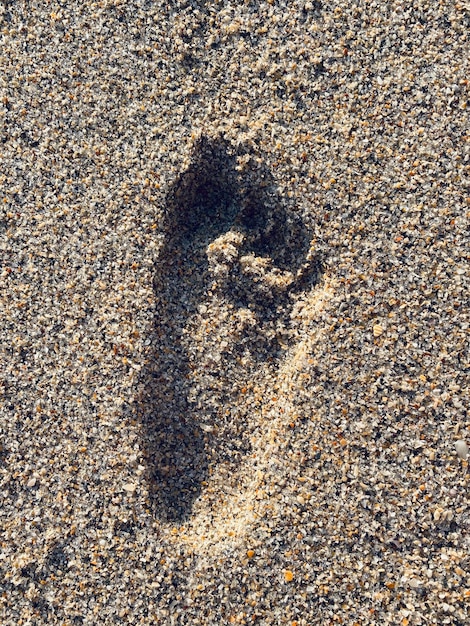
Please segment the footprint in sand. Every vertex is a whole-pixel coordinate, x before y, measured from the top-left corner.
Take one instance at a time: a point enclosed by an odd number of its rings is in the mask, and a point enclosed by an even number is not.
[[[319,277],[319,266],[310,256],[310,235],[298,218],[284,209],[271,177],[255,158],[222,140],[202,137],[195,144],[190,166],[181,173],[168,192],[166,205],[165,242],[159,255],[154,283],[156,306],[152,359],[145,373],[145,393],[141,410],[145,453],[148,467],[149,490],[155,515],[163,522],[182,523],[190,517],[196,500],[203,494],[208,504],[220,502],[237,486],[237,467],[251,451],[253,437],[260,425],[253,418],[258,379],[272,376],[289,342],[289,315],[299,293],[313,288]],[[216,473],[226,493],[211,488],[211,478]]]

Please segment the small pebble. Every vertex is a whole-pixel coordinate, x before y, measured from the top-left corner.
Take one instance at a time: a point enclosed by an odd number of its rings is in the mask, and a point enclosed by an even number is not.
[[[465,441],[461,440],[459,440],[455,442],[455,447],[458,455],[460,459],[465,460],[467,460],[469,453],[469,448]]]

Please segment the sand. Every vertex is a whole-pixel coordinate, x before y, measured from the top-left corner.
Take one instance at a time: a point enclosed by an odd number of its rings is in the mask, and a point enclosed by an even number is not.
[[[141,624],[187,625],[466,624],[470,618],[470,517],[467,463],[460,440],[470,444],[469,389],[469,47],[470,8],[466,2],[232,2],[89,1],[79,2],[4,2],[0,8],[0,320],[0,622],[6,626]]]

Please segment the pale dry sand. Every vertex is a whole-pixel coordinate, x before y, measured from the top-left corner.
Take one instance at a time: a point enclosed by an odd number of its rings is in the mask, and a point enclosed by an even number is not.
[[[469,622],[470,556],[467,462],[456,455],[455,441],[470,441],[469,396],[469,7],[467,2],[178,2],[88,1],[84,2],[3,2],[0,7],[0,247],[1,252],[0,539],[0,621],[1,625],[202,624],[317,625],[332,624],[462,625]]]

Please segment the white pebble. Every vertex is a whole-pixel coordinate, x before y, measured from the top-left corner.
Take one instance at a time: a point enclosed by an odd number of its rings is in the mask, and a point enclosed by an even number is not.
[[[467,444],[462,440],[457,440],[455,443],[456,450],[459,457],[460,458],[464,460],[467,460],[469,452],[469,449]]]

